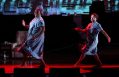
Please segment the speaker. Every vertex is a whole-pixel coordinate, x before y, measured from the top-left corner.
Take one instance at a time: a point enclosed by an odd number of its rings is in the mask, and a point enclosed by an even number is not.
[[[14,77],[45,77],[45,74],[43,69],[37,68],[15,68],[14,71]]]
[[[49,77],[79,77],[80,75],[80,69],[78,68],[51,68],[50,70]]]

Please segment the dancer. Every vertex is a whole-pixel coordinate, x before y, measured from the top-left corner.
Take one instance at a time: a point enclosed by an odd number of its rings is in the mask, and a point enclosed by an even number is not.
[[[92,13],[91,16],[91,23],[89,23],[85,29],[82,29],[78,27],[73,29],[77,30],[75,31],[79,31],[87,34],[86,35],[87,42],[85,42],[81,49],[81,55],[79,59],[75,64],[75,66],[79,65],[85,57],[86,55],[90,55],[94,56],[94,57],[98,63],[99,66],[103,65],[102,64],[101,60],[100,60],[98,55],[97,52],[98,38],[98,36],[99,32],[103,33],[106,38],[107,38],[109,44],[111,42],[111,38],[109,36],[104,30],[101,26],[101,24],[97,22],[98,16],[96,13]]]
[[[35,17],[33,18],[29,25],[26,25],[26,23],[23,19],[22,21],[22,25],[27,28],[28,28],[28,32],[26,41],[24,42],[18,50],[19,51],[21,51],[23,53],[24,57],[24,59],[23,64],[24,64],[27,58],[27,55],[31,55],[32,56],[36,59],[39,59],[41,61],[41,65],[45,66],[43,65],[45,65],[43,58],[43,54],[44,40],[45,25],[44,19],[41,17],[42,11],[42,9],[38,8],[36,8],[34,12]]]

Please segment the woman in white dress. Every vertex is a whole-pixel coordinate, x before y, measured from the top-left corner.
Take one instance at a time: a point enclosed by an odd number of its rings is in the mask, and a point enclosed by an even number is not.
[[[34,12],[35,17],[33,18],[29,25],[26,25],[25,21],[23,19],[22,21],[22,25],[27,28],[28,28],[28,30],[27,39],[23,45],[22,44],[24,56],[26,56],[25,52],[26,53],[27,53],[34,57],[34,58],[38,59],[42,61],[42,63],[44,63],[43,58],[43,54],[44,40],[45,36],[44,38],[45,27],[45,23],[42,17],[41,18],[42,9],[38,8],[36,8]]]
[[[82,29],[78,27],[79,28],[75,28],[76,31],[78,31],[86,33],[87,38],[87,42],[82,46],[81,51],[82,53],[79,59],[76,63],[75,66],[81,63],[83,59],[84,59],[86,55],[90,55],[94,56],[94,57],[98,63],[99,66],[103,64],[102,63],[99,58],[97,52],[98,38],[98,36],[99,32],[103,33],[106,38],[107,38],[109,44],[111,42],[111,38],[109,36],[104,30],[101,26],[101,24],[97,22],[98,16],[96,13],[92,13],[94,14],[91,14],[91,23],[89,23],[85,29]]]

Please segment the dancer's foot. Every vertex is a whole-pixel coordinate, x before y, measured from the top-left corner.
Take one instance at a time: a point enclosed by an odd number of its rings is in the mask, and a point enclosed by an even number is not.
[[[77,67],[77,64],[74,64],[74,67]]]
[[[45,64],[43,60],[40,60],[40,64],[39,68],[45,68],[46,65]]]
[[[100,63],[97,63],[96,67],[101,67],[102,66],[102,62],[98,62]]]
[[[25,62],[22,62],[21,66],[23,66],[27,65],[27,64],[26,60]]]
[[[80,66],[80,63],[76,63],[75,62],[74,67]]]
[[[102,64],[98,64],[93,67],[95,68],[99,68],[103,65]]]

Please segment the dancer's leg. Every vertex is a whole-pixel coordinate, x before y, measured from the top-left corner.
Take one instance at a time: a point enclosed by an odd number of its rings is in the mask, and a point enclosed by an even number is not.
[[[83,53],[82,53],[79,59],[75,64],[75,66],[79,65],[83,60],[84,59],[86,55]]]
[[[95,60],[97,61],[98,65],[102,65],[102,63],[97,53],[94,55]]]

